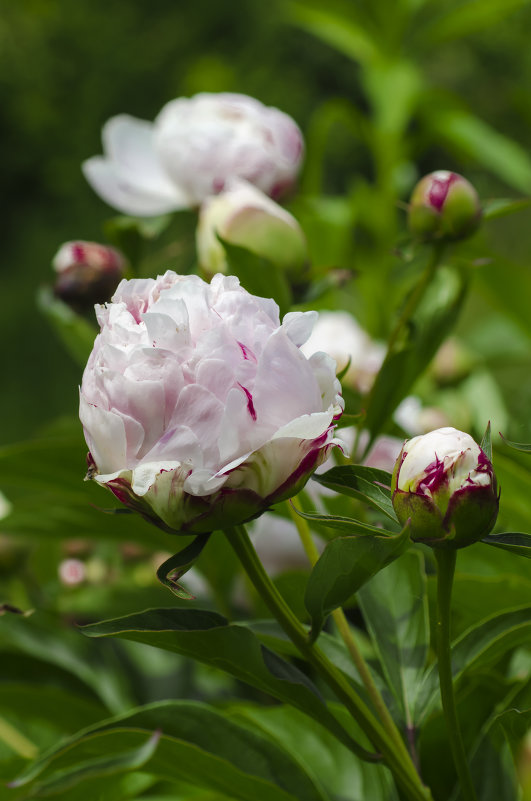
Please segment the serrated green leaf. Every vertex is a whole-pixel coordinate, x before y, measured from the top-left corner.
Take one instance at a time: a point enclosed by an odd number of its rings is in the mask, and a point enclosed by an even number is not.
[[[385,471],[360,465],[336,466],[325,473],[312,476],[313,480],[324,486],[337,492],[364,501],[385,514],[392,522],[398,522],[391,501],[391,474]]]
[[[482,539],[483,543],[507,550],[517,555],[527,558],[531,558],[531,535],[526,533],[518,532],[511,533],[506,532],[504,533],[494,534],[488,535]]]
[[[312,621],[312,638],[317,637],[328,614],[342,605],[379,571],[396,559],[406,550],[410,543],[409,524],[397,535],[373,534],[369,536],[347,537],[339,537],[329,542],[313,569],[308,580],[305,598],[305,604]]]
[[[297,708],[318,721],[337,736],[343,742],[351,746],[350,738],[331,713],[313,684],[302,672],[263,646],[250,630],[239,625],[229,623],[220,614],[196,609],[152,609],[141,613],[86,626],[81,631],[89,637],[103,637],[112,636],[144,643],[188,656],[221,670]]]
[[[410,551],[376,575],[359,592],[358,601],[372,639],[389,688],[395,697],[405,725],[411,726],[416,723],[416,704],[420,680],[424,670],[428,651],[429,635],[424,562],[419,552]]]

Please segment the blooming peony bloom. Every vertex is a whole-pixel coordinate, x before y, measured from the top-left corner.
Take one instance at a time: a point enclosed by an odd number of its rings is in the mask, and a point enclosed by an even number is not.
[[[454,547],[464,547],[488,535],[496,519],[498,510],[497,484],[492,464],[483,451],[470,435],[448,426],[417,437],[405,442],[396,463],[392,478],[393,505],[398,518],[403,525],[410,518],[412,539],[438,545],[448,544]]]
[[[80,415],[89,449],[89,477],[108,487],[121,501],[168,530],[199,533],[239,523],[258,515],[273,503],[296,494],[333,446],[334,421],[341,415],[342,402],[333,359],[321,352],[306,358],[299,347],[309,337],[317,312],[289,312],[280,325],[278,307],[273,300],[256,297],[244,290],[236,277],[216,274],[209,285],[196,276],[179,276],[170,271],[158,278],[122,281],[110,304],[96,308],[101,329],[86,367],[81,388]]]
[[[196,236],[198,259],[202,268],[210,273],[227,271],[226,254],[218,236],[230,244],[242,247],[288,270],[299,271],[307,260],[307,247],[304,234],[298,222],[292,215],[247,181],[236,180],[230,182],[227,188],[218,195],[208,198],[201,206]]]
[[[222,191],[230,179],[239,178],[245,179],[270,196],[278,197],[294,183],[303,155],[303,139],[299,128],[289,116],[275,108],[265,106],[253,98],[239,94],[222,93],[218,94],[201,93],[190,98],[179,98],[167,103],[152,123],[123,114],[112,118],[104,125],[102,136],[105,156],[89,158],[83,165],[84,174],[95,191],[110,205],[124,213],[141,216],[150,216],[197,206],[206,198]]]

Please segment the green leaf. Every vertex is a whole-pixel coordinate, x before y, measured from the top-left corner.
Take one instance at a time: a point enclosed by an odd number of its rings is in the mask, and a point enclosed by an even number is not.
[[[513,214],[531,207],[531,198],[521,198],[519,199],[496,199],[488,200],[483,202],[483,220],[489,220]]]
[[[481,448],[489,460],[492,461],[492,454],[491,431],[491,425],[489,421],[480,445]]]
[[[266,707],[235,702],[227,709],[232,718],[245,724],[250,722],[265,732],[303,765],[308,774],[316,777],[336,799],[366,799],[367,788],[370,788],[370,801],[398,801],[398,796],[389,772],[382,769],[380,765],[375,765],[359,760],[353,760],[351,753],[328,732],[293,708],[284,706]]]
[[[422,27],[422,40],[424,44],[430,46],[462,37],[470,34],[474,34],[483,28],[493,27],[504,18],[524,6],[525,0],[470,0],[469,2],[459,3],[437,15],[431,24]]]
[[[124,737],[138,737],[155,729],[161,736],[162,754],[158,754],[145,769],[162,777],[181,778],[190,781],[196,786],[227,791],[229,781],[236,781],[244,790],[233,789],[236,797],[250,798],[250,791],[266,801],[287,801],[294,798],[303,801],[327,801],[327,797],[317,780],[309,776],[298,760],[285,751],[280,743],[273,742],[254,725],[243,726],[226,713],[209,707],[205,704],[187,701],[163,701],[140,707],[120,716],[103,722],[80,733],[46,755],[29,769],[18,781],[18,785],[34,780],[62,760],[72,761],[71,752],[91,744],[99,749],[101,739],[110,734],[120,739]],[[193,772],[193,764],[204,767],[202,771]],[[184,757],[188,758],[186,765],[180,763]]]
[[[114,506],[122,510],[110,492],[92,482],[85,482],[87,447],[83,439],[82,429],[78,419],[66,420],[59,430],[44,434],[38,438],[8,445],[0,448],[0,483],[13,505],[11,513],[2,520],[2,533],[35,537],[106,539],[124,541],[141,541],[147,548],[168,550],[171,541],[168,535],[136,515],[105,514],[100,506]]]
[[[185,600],[191,600],[195,597],[177,582],[194,564],[201,554],[210,537],[210,533],[196,536],[190,544],[164,562],[157,570],[157,577],[162,584],[167,587],[178,597]]]
[[[401,555],[410,544],[409,524],[399,533],[393,536],[388,533],[354,537],[339,537],[328,543],[324,551],[311,572],[306,589],[305,604],[312,620],[312,639],[317,637],[328,614],[342,605],[366,583],[373,576]]]
[[[25,663],[25,672],[33,680],[34,671],[42,672],[42,683],[50,682],[69,689],[91,700],[98,699],[94,706],[95,711],[103,704],[112,713],[120,712],[131,704],[131,699],[126,682],[118,671],[114,656],[108,648],[90,648],[77,633],[65,627],[57,617],[49,616],[41,611],[26,616],[14,615],[4,615],[1,619],[2,635],[1,644],[4,675],[16,680],[17,674],[11,675],[5,668],[6,662],[12,662],[14,671],[17,667],[17,661],[8,659],[12,654],[29,656]],[[33,672],[31,667],[33,659]]]
[[[396,343],[394,347],[387,355],[374,383],[368,400],[366,419],[365,423],[371,434],[371,444],[381,430],[396,407],[410,391],[417,378],[421,375],[456,322],[467,291],[468,283],[466,276],[457,270],[449,267],[439,267],[433,280],[409,323],[409,327],[403,340]]]
[[[515,189],[526,194],[531,194],[531,159],[525,149],[515,141],[499,133],[483,121],[473,115],[459,109],[443,110],[436,113],[431,112],[429,123],[437,139],[442,140],[460,153],[487,168]]]
[[[391,499],[391,474],[385,471],[360,465],[349,465],[335,467],[322,474],[312,476],[313,480],[324,486],[337,492],[363,501],[382,512],[393,522],[397,522]]]
[[[55,770],[49,776],[37,783],[34,789],[34,793],[39,796],[48,796],[60,793],[80,783],[90,779],[138,769],[142,767],[151,759],[157,748],[160,738],[160,732],[156,731],[145,741],[139,745],[109,756],[102,748],[96,756],[88,759],[72,760],[72,751],[68,756],[68,765]],[[31,769],[27,773],[10,783],[10,787],[16,788],[26,785],[40,773],[41,762],[37,762],[37,766]]]
[[[59,299],[54,297],[53,293],[49,287],[42,287],[37,294],[37,303],[38,307],[48,320],[70,355],[78,365],[84,368],[93,347],[95,338],[98,332],[97,327],[84,318],[74,312],[69,306]]]
[[[527,558],[531,558],[531,535],[526,533],[518,532],[511,533],[508,532],[504,533],[494,534],[488,535],[482,539],[483,543],[497,547]]]
[[[416,724],[416,704],[420,681],[423,674],[428,651],[429,637],[425,572],[423,558],[418,551],[410,551],[376,575],[358,594],[358,600],[390,690],[396,699],[403,721],[409,728]]]
[[[244,248],[231,244],[220,238],[221,243],[226,253],[230,273],[238,277],[243,287],[252,294],[268,298],[273,298],[279,306],[280,318],[289,311],[291,304],[291,290],[284,271],[281,267],[255,254]]]
[[[297,514],[307,520],[320,524],[329,528],[342,531],[352,535],[360,535],[369,538],[372,536],[382,536],[386,538],[394,537],[397,533],[387,531],[379,527],[364,523],[353,518],[345,516],[333,515],[329,515],[325,513],[313,512],[306,513],[297,509]]]
[[[516,450],[527,453],[531,453],[531,444],[525,443],[519,443],[508,440],[500,434],[503,440],[504,444],[513,449]]]
[[[172,221],[172,215],[167,214],[148,218],[141,218],[124,215],[119,215],[107,220],[104,225],[105,235],[110,242],[124,253],[132,266],[136,269],[144,252],[145,241],[157,238],[166,230]]]
[[[494,663],[519,645],[528,643],[531,632],[531,606],[525,606],[490,617],[469,629],[455,641],[452,647],[452,673],[454,682],[458,682],[465,675],[478,669],[485,670],[490,664]],[[419,691],[416,712],[419,722],[426,717],[439,700],[439,689],[437,665],[435,662],[426,673]]]
[[[185,655],[221,670],[299,709],[319,722],[350,747],[350,738],[329,710],[313,684],[302,672],[260,644],[256,636],[248,629],[236,624],[230,624],[220,614],[196,609],[152,609],[144,612],[83,627],[81,632],[91,637],[102,637],[113,636],[146,644]]]
[[[294,24],[312,34],[332,47],[350,58],[363,64],[372,62],[378,55],[378,49],[375,42],[363,25],[361,21],[356,19],[356,7],[351,4],[348,18],[318,4],[311,5],[307,3],[292,2],[287,5],[288,20]]]

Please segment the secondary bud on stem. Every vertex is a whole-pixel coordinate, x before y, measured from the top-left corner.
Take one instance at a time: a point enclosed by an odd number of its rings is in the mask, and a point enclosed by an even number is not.
[[[54,295],[79,312],[90,311],[96,303],[103,303],[109,300],[123,276],[125,265],[125,259],[119,251],[111,247],[92,242],[80,241],[74,241],[63,244],[53,259],[53,267],[58,274],[54,288]]]
[[[478,195],[471,183],[462,176],[450,171],[440,170],[428,174],[417,183],[411,196],[408,215],[408,224],[412,233],[425,240],[438,239],[458,240],[470,236],[479,226],[482,212]]]
[[[412,539],[434,546],[446,546],[458,548],[472,544],[487,535],[494,525],[498,511],[497,483],[491,462],[483,451],[469,435],[450,427],[445,427],[406,441],[396,463],[392,480],[392,501],[397,516],[403,525],[410,518]]]
[[[300,272],[307,259],[307,248],[304,234],[298,222],[292,215],[247,181],[235,180],[229,184],[228,188],[216,196],[209,197],[201,206],[196,236],[198,257],[201,267],[210,274],[227,271],[226,255],[218,236],[230,244],[242,247],[293,273]]]

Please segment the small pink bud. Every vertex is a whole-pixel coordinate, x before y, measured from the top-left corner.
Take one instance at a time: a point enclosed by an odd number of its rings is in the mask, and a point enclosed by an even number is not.
[[[73,241],[63,244],[53,259],[53,267],[58,274],[54,288],[54,295],[79,312],[85,312],[92,309],[94,304],[108,301],[122,278],[125,266],[125,259],[119,251],[111,247],[92,242]]]
[[[465,238],[474,233],[480,222],[482,213],[478,195],[471,183],[462,176],[450,171],[440,170],[428,174],[417,183],[411,196],[408,217],[408,224],[412,233],[423,239],[442,239],[455,240]]]

